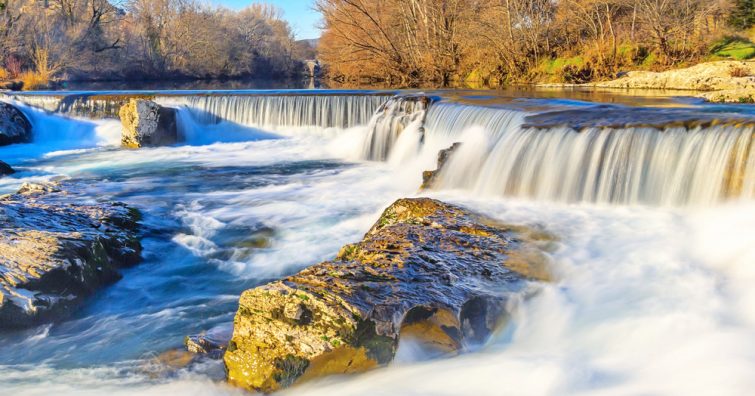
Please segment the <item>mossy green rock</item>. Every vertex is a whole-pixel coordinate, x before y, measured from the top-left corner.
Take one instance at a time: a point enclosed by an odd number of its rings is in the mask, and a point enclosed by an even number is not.
[[[547,279],[543,256],[538,249],[530,231],[505,226],[456,206],[425,198],[399,200],[387,209],[361,242],[345,246],[334,260],[321,263],[288,278],[249,290],[242,294],[234,325],[234,335],[224,356],[229,382],[247,389],[270,392],[300,381],[331,374],[356,373],[389,363],[394,357],[400,336],[411,335],[427,345],[446,352],[453,352],[483,341],[505,320],[507,299],[532,279]]]
[[[76,308],[81,300],[103,286],[120,278],[117,268],[135,264],[140,260],[141,246],[137,236],[138,211],[120,203],[110,202],[83,205],[71,204],[71,199],[64,187],[56,183],[24,185],[18,193],[0,197],[0,329],[23,328],[59,318]]]

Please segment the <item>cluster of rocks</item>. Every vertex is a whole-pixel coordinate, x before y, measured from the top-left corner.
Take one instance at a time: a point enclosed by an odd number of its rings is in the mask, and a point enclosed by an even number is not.
[[[354,373],[388,364],[395,355],[400,338],[413,338],[425,348],[440,354],[455,353],[470,346],[482,343],[505,323],[512,294],[521,292],[529,280],[546,280],[545,260],[537,245],[548,238],[523,229],[510,227],[456,206],[425,198],[399,200],[387,209],[361,242],[343,247],[335,259],[312,266],[295,275],[244,292],[240,299],[232,337],[224,357],[229,382],[244,388],[266,392],[274,391],[298,382],[326,375]]]
[[[137,233],[139,214],[136,210],[120,203],[110,202],[83,205],[67,203],[67,197],[73,186],[55,182],[44,184],[25,184],[17,193],[0,197],[0,329],[21,328],[61,318],[77,307],[81,301],[99,288],[121,278],[117,269],[136,264],[140,259],[141,247]]]

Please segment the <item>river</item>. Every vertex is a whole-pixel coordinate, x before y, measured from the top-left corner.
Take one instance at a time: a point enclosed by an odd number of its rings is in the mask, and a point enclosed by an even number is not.
[[[158,103],[179,108],[179,127],[187,141],[172,147],[120,150],[120,122],[60,107],[60,98],[51,93],[4,98],[20,105],[35,127],[35,143],[0,148],[0,157],[20,172],[0,181],[0,193],[14,192],[23,182],[67,177],[84,186],[70,201],[119,200],[139,208],[143,214],[144,262],[123,272],[123,279],[93,296],[69,320],[0,335],[0,387],[6,395],[242,394],[224,383],[222,362],[209,360],[172,371],[155,362],[158,354],[181,346],[185,335],[224,330],[232,323],[240,292],[333,257],[343,244],[358,241],[388,204],[401,197],[428,196],[466,206],[506,222],[542,228],[559,238],[549,258],[554,282],[532,285],[536,292],[520,304],[507,327],[480,350],[449,358],[428,360],[408,344],[402,344],[394,364],[365,374],[302,384],[282,393],[296,395],[505,395],[749,394],[755,387],[755,188],[755,107],[747,105],[712,105],[680,98],[644,99],[608,94],[593,97],[579,93],[518,94],[463,91],[432,91],[430,108],[406,104],[418,91],[296,91],[156,92]],[[421,193],[422,171],[435,168],[438,150],[463,142],[439,177],[439,189]],[[559,116],[552,125],[534,116],[545,112]]]

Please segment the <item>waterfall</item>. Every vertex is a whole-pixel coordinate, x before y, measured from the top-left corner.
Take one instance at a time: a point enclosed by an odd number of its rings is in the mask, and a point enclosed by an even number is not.
[[[48,111],[76,117],[97,118],[118,118],[118,111],[123,104],[133,97],[153,100],[164,105],[187,108],[198,122],[209,124],[216,124],[223,120],[246,126],[272,130],[293,127],[336,128],[347,128],[367,124],[380,106],[384,104],[390,96],[379,94],[228,94],[184,95],[118,93],[93,95],[75,93],[59,95],[25,94],[13,94],[12,98],[27,105]]]
[[[609,107],[576,109],[582,126],[577,130],[565,126],[529,127],[525,121],[532,114],[519,110],[441,102],[437,98],[421,95],[402,95],[338,93],[213,94],[202,95],[171,95],[145,96],[165,105],[180,107],[181,126],[192,125],[192,141],[211,142],[270,138],[259,129],[287,132],[299,129],[340,131],[347,128],[360,127],[353,156],[360,159],[427,166],[434,163],[438,151],[458,142],[462,143],[434,178],[434,188],[469,190],[479,195],[506,196],[565,202],[588,202],[613,204],[686,205],[708,205],[728,199],[755,197],[755,123],[747,121],[736,123],[709,122],[685,124],[691,113],[671,113],[667,110],[643,108],[644,114],[670,122],[654,127],[589,126],[591,121],[609,112]],[[29,105],[67,114],[114,116],[120,103],[128,99],[128,95],[32,95],[17,94],[14,98]]]
[[[159,98],[160,102],[186,105],[197,119],[206,123],[216,123],[221,120],[229,121],[247,126],[273,130],[288,127],[345,128],[367,124],[377,110],[389,98],[384,95],[322,95],[309,94],[301,95],[199,95],[169,98]]]
[[[460,149],[452,155],[438,176],[437,188],[469,189],[480,195],[510,196],[566,202],[589,202],[619,204],[688,205],[707,205],[729,198],[755,198],[755,129],[753,125],[721,125],[689,129],[678,126],[663,128],[589,128],[579,131],[564,127],[541,129],[522,127],[523,113],[510,110],[444,104],[431,107],[426,125],[426,138],[462,142]]]
[[[367,128],[367,133],[363,147],[362,158],[381,161],[387,160],[392,151],[401,137],[402,143],[399,148],[404,148],[408,145],[412,145],[422,139],[424,121],[426,112],[432,100],[426,96],[398,96],[389,100],[376,111]]]

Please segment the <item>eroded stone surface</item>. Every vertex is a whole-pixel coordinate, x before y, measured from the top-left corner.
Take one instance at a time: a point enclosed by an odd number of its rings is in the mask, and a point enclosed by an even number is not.
[[[505,320],[507,300],[531,279],[547,279],[544,255],[537,256],[536,239],[548,239],[526,230],[508,227],[455,206],[424,198],[399,200],[387,209],[361,242],[343,247],[335,259],[313,266],[285,279],[243,292],[234,324],[234,334],[224,358],[230,382],[245,388],[270,392],[300,381],[331,374],[356,373],[386,364],[393,359],[400,335],[407,334],[444,353],[457,351],[468,345],[484,342]]]
[[[122,136],[122,146],[129,148],[139,148],[144,147],[170,145],[178,142],[178,134],[176,120],[176,110],[171,108],[163,107],[152,101],[143,99],[132,99],[119,110],[120,118],[124,128]]]
[[[113,202],[82,205],[68,203],[61,185],[57,183],[26,184],[17,193],[0,198],[0,329],[20,328],[55,319],[74,309],[82,299],[104,285],[119,279],[118,268],[137,263],[140,258],[141,246],[136,234],[138,212],[120,203]]]
[[[32,137],[32,125],[24,114],[15,107],[8,103],[0,102],[0,146],[10,145],[10,144],[31,142]]]

